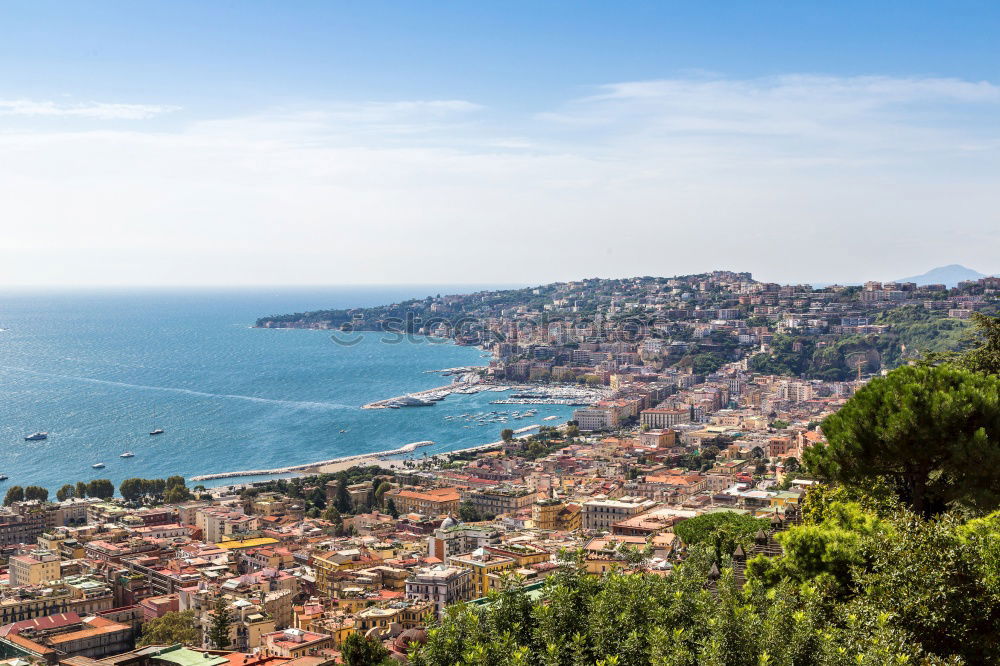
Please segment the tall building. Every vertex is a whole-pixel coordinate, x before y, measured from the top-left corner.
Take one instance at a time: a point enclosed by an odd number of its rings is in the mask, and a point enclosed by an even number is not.
[[[11,587],[20,587],[34,585],[39,585],[62,578],[60,568],[60,556],[45,550],[36,550],[29,554],[19,555],[10,558],[9,575]]]
[[[474,592],[474,585],[472,579],[472,570],[454,566],[437,565],[416,572],[412,577],[406,580],[405,587],[406,598],[433,602],[439,616],[443,613],[446,606],[462,601],[470,600]]]

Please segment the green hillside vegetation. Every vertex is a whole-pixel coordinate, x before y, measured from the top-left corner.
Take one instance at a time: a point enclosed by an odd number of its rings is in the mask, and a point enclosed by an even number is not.
[[[887,311],[878,317],[874,324],[892,326],[886,333],[879,335],[853,335],[836,338],[829,336],[820,337],[800,334],[778,334],[774,336],[769,353],[758,354],[750,358],[750,369],[755,372],[796,376],[833,381],[850,380],[856,376],[858,362],[862,361],[862,372],[868,373],[876,372],[883,367],[890,369],[897,367],[905,362],[928,354],[960,350],[966,341],[969,330],[968,322],[929,312],[919,306],[908,306]]]
[[[784,554],[734,559],[728,547],[745,543],[753,524],[745,517],[704,517],[676,530],[690,540],[687,557],[667,573],[622,568],[597,577],[584,572],[582,554],[563,553],[561,566],[532,597],[512,578],[483,605],[456,605],[429,629],[429,642],[410,653],[415,666],[490,665],[585,666],[757,666],[775,664],[830,666],[1000,664],[1000,432],[1000,320],[977,318],[974,348],[941,361],[905,367],[873,380],[822,425],[828,441],[807,451],[806,464],[822,483],[809,491],[802,504],[802,523],[775,534]]]

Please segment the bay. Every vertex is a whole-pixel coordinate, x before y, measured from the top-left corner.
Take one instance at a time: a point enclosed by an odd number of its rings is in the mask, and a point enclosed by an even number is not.
[[[536,418],[469,427],[461,414],[520,408],[488,404],[504,394],[454,395],[432,407],[391,410],[361,410],[363,403],[446,384],[449,380],[426,371],[488,363],[482,350],[419,338],[399,344],[387,344],[380,333],[369,333],[356,346],[335,345],[327,331],[252,329],[258,316],[322,308],[367,306],[440,293],[463,293],[481,286],[413,286],[373,287],[179,290],[19,290],[0,293],[0,402],[0,472],[10,477],[4,485],[40,485],[54,490],[64,483],[108,477],[116,484],[128,477],[157,478],[287,466],[357,454],[393,449],[415,441],[433,440],[436,445],[417,451],[435,453],[497,440],[501,427],[524,427],[550,414],[569,419],[572,407],[542,407]],[[22,438],[33,431],[49,431],[48,440],[29,442]],[[149,436],[152,427],[164,428],[165,435]],[[105,469],[91,469],[96,462],[105,462]],[[119,458],[126,449],[136,457]]]

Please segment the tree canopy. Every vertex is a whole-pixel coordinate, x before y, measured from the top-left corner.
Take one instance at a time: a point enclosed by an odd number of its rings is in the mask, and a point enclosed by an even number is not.
[[[719,511],[700,515],[683,521],[674,526],[674,532],[687,546],[705,544],[712,547],[719,557],[723,554],[731,553],[737,545],[748,546],[757,530],[768,528],[768,521],[732,511]]]
[[[389,659],[389,651],[377,640],[368,638],[357,632],[353,632],[346,637],[341,648],[343,661],[346,666],[379,666],[383,664],[396,664],[395,660]]]
[[[209,643],[217,649],[225,649],[231,644],[231,617],[227,602],[223,597],[219,597],[214,604],[212,614],[211,624],[207,632],[207,638]]]
[[[900,499],[918,513],[928,516],[955,504],[988,511],[1000,506],[1000,380],[948,365],[903,367],[868,383],[837,412],[826,419],[822,427],[828,442],[807,449],[804,456],[810,470],[825,480],[863,487],[884,480]]]
[[[171,611],[158,618],[151,619],[143,623],[141,636],[136,644],[138,648],[149,645],[166,645],[181,644],[189,646],[201,645],[201,633],[196,622],[196,616],[193,610],[186,611]]]
[[[3,502],[4,506],[9,506],[17,502],[25,501],[24,487],[16,485],[8,488]]]

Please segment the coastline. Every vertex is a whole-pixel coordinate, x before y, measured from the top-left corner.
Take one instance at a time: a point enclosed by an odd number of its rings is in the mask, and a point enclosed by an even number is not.
[[[195,475],[187,479],[192,482],[292,474],[302,475],[324,473],[334,473],[357,465],[372,464],[382,464],[390,469],[403,466],[383,459],[393,456],[412,452],[426,443],[434,443],[426,440],[405,445],[396,449],[340,457],[327,460],[277,468],[225,472]],[[430,371],[426,372],[450,374],[461,370],[461,377],[444,386],[418,391],[408,395],[442,394],[447,395],[457,390],[469,390],[481,383],[480,377],[469,376],[478,369],[487,369],[488,364],[481,366],[469,366]],[[389,409],[388,404],[400,398],[389,398],[375,401],[362,405],[361,409]],[[310,326],[260,326],[256,324],[250,328],[259,328],[301,330],[330,330],[322,327]],[[450,337],[423,335],[423,337],[441,344],[459,345],[458,341]],[[448,452],[453,453],[475,450],[496,446],[498,443],[490,443]],[[496,353],[486,349],[481,345],[473,345],[479,350],[488,354],[491,361],[498,359]],[[520,430],[530,430],[540,426],[535,425]],[[432,458],[447,454],[435,454]]]
[[[261,476],[276,476],[286,474],[308,475],[313,474],[329,474],[360,465],[378,464],[389,469],[402,468],[402,461],[391,461],[386,458],[416,451],[422,446],[433,444],[433,442],[426,440],[405,445],[396,449],[353,455],[298,465],[268,469],[235,471],[192,476],[187,480],[192,482]],[[503,444],[503,440],[496,441],[435,454],[428,458],[435,459],[453,454],[477,451],[496,447]],[[530,431],[538,429],[542,424],[534,424],[514,430],[515,437],[523,437]]]
[[[386,460],[391,457],[411,453],[420,447],[435,443],[427,440],[410,443],[396,449],[344,456],[327,460],[276,468],[234,471],[196,475],[189,478],[192,482],[288,475],[332,474],[358,465],[379,465],[389,469],[403,468],[402,460]],[[360,409],[389,409],[391,404],[407,396],[423,398],[431,395],[438,401],[453,393],[473,393],[522,389],[537,390],[543,387],[528,384],[514,385],[497,385],[483,379],[478,371],[487,369],[489,364],[481,366],[468,366],[424,372],[458,376],[448,385],[417,391],[396,397],[377,400],[362,405]],[[503,440],[491,442],[434,454],[429,459],[436,459],[452,454],[470,452],[494,448],[503,444]],[[516,438],[524,437],[528,432],[540,428],[542,424],[534,424],[513,430]],[[458,341],[452,338],[425,335],[426,338],[440,340],[439,344],[461,345]],[[498,358],[496,352],[485,348],[482,344],[460,346],[473,346],[488,355],[492,362]],[[314,330],[318,327],[279,326],[274,328]],[[408,410],[414,407],[400,407]],[[254,326],[253,328],[273,328]]]

